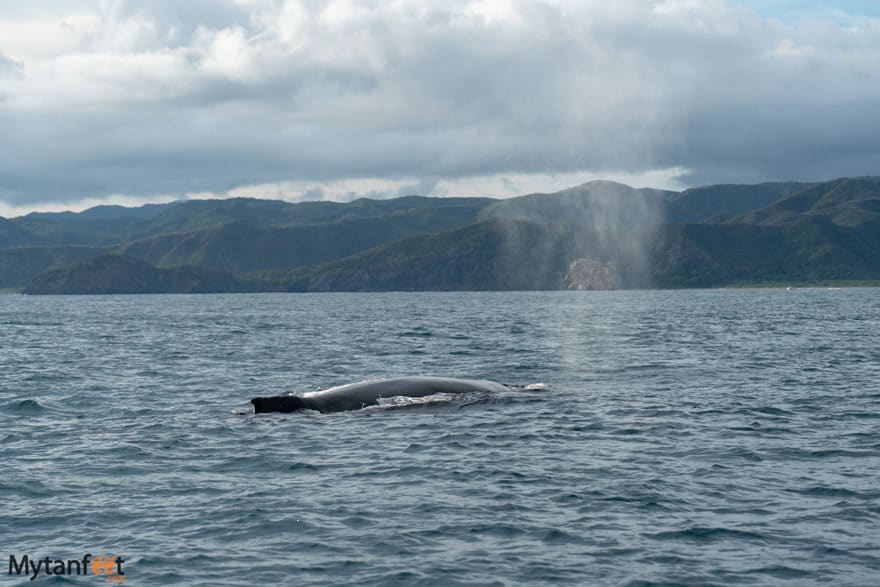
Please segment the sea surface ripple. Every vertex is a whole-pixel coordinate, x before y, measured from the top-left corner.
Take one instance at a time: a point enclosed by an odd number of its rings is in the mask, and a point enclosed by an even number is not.
[[[4,467],[0,482],[0,584],[41,584],[5,572],[9,555],[74,559],[86,553],[123,555],[127,584],[140,585],[774,585],[878,585],[880,580],[880,297],[878,289],[704,291],[195,295],[67,297],[0,296],[0,437]],[[387,406],[340,414],[248,414],[250,396],[309,390],[370,378],[414,374],[485,378],[516,386],[543,382],[547,388],[409,407]],[[66,584],[95,585],[97,576],[61,579]]]

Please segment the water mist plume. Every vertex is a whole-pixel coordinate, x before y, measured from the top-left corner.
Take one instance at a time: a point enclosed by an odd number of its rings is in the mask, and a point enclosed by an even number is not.
[[[553,272],[556,286],[580,289],[641,288],[650,286],[649,249],[658,228],[664,222],[664,201],[675,193],[651,189],[636,189],[614,182],[596,181],[552,194],[533,194],[500,202],[487,209],[483,217],[496,221],[504,239],[498,270],[518,282],[523,281],[523,275],[533,271],[536,281],[546,281]]]

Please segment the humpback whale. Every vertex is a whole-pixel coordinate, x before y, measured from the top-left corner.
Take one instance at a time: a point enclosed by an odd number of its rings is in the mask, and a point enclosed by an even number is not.
[[[303,410],[314,410],[325,413],[360,409],[372,405],[377,405],[381,398],[400,397],[423,397],[438,394],[459,394],[471,392],[485,392],[496,393],[510,391],[505,386],[491,381],[434,377],[399,377],[397,378],[375,379],[333,387],[318,391],[296,394],[268,397],[258,397],[251,399],[255,413],[274,412],[288,413]]]

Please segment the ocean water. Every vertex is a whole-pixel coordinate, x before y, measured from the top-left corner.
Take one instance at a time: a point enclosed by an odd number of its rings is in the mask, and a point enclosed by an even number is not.
[[[780,290],[491,293],[434,293],[59,297],[0,296],[0,556],[0,584],[93,584],[166,585],[880,585],[880,289]],[[368,378],[413,374],[485,378],[512,385],[544,384],[544,389],[459,397],[423,405],[373,407],[355,412],[252,415],[247,401],[252,396],[309,390]],[[8,556],[78,560],[85,555],[123,557],[123,576],[9,576]]]

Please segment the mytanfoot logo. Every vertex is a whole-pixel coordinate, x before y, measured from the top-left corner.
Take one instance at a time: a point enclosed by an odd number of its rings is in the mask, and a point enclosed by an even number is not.
[[[79,576],[88,575],[103,576],[105,581],[111,583],[123,583],[126,579],[123,568],[124,560],[121,556],[108,555],[104,556],[92,556],[92,554],[86,554],[80,559],[52,559],[48,557],[34,559],[26,554],[19,557],[9,555],[8,575],[29,576],[31,581],[41,576],[66,575],[74,575]]]

